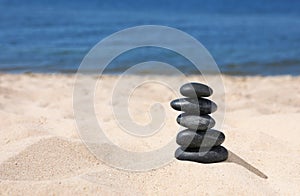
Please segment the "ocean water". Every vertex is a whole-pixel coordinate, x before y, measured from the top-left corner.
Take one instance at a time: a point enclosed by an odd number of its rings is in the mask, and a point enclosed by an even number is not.
[[[185,1],[171,0],[160,1],[156,0],[148,1],[144,0],[102,1],[92,0],[88,1],[80,0],[69,1],[49,0],[28,0],[24,1],[12,0],[0,0],[0,72],[22,73],[26,72],[75,73],[83,58],[91,48],[101,40],[113,33],[126,28],[141,25],[164,25],[177,28],[191,35],[201,42],[209,51],[223,73],[239,75],[278,75],[283,74],[300,75],[300,1],[294,0],[254,0],[250,1],[236,0],[212,0],[208,1],[200,0]],[[106,72],[115,74],[122,73],[134,63],[151,60],[167,61],[187,74],[196,73],[191,65],[175,53],[155,48],[144,48],[122,56],[106,68]],[[160,73],[160,70],[154,70],[150,68],[141,72],[147,74]]]

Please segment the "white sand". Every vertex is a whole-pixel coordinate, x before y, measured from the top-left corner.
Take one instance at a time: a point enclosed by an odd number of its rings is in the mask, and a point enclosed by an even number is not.
[[[30,195],[91,194],[146,194],[172,194],[180,195],[186,193],[201,195],[205,194],[218,195],[230,194],[239,195],[271,195],[275,194],[286,195],[295,195],[300,193],[300,130],[299,126],[300,118],[300,77],[281,76],[275,77],[234,77],[224,76],[226,92],[226,105],[227,111],[223,126],[226,139],[223,145],[231,152],[229,158],[226,162],[215,164],[200,164],[175,160],[164,167],[146,172],[131,172],[115,169],[96,159],[87,149],[79,138],[73,113],[72,99],[74,76],[70,75],[45,75],[27,74],[17,75],[1,74],[0,79],[0,195],[15,195],[26,194]],[[112,141],[123,148],[141,152],[162,147],[175,135],[179,128],[175,120],[178,113],[169,108],[169,102],[177,96],[166,88],[156,84],[145,85],[136,91],[129,102],[129,111],[133,119],[140,123],[147,123],[151,119],[147,113],[151,104],[155,102],[161,103],[166,109],[166,116],[165,125],[160,132],[148,138],[139,138],[129,135],[118,127],[110,110],[110,94],[112,86],[117,79],[116,75],[102,77],[103,86],[97,90],[95,107],[98,119]],[[200,80],[199,76],[191,76],[189,80],[196,81]],[[161,76],[156,76],[154,80],[166,80]],[[128,80],[136,80],[137,76],[129,76]],[[120,104],[117,99],[116,106]]]

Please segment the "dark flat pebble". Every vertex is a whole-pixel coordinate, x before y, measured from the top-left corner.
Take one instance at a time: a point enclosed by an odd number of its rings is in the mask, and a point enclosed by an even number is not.
[[[195,114],[200,115],[209,114],[215,112],[217,109],[217,105],[213,102],[210,100],[202,98],[182,98],[174,100],[170,103],[170,104],[172,108],[179,111],[183,111],[190,114]]]
[[[180,147],[176,150],[175,154],[175,158],[179,159],[177,160],[190,161],[202,163],[214,163],[224,161],[228,158],[228,153],[227,149],[221,146],[215,146],[208,150],[201,150],[199,153],[199,148],[187,149],[184,150],[182,147]]]
[[[186,83],[188,84],[184,84],[180,89],[180,93],[184,96],[193,98],[198,97],[207,97],[213,94],[213,90],[211,88],[206,85],[199,83]]]
[[[205,148],[210,147],[221,145],[224,141],[225,140],[225,136],[222,132],[212,129],[210,129],[206,131],[196,131],[187,129],[178,133],[176,140],[177,144],[183,147],[190,148],[195,148],[200,147],[200,146]]]
[[[200,116],[187,114],[188,113],[183,113],[178,116],[176,120],[178,121],[176,122],[182,126],[183,126],[192,130],[201,130],[203,131],[211,128],[214,127],[215,123],[215,120],[211,117],[208,115],[204,115]]]

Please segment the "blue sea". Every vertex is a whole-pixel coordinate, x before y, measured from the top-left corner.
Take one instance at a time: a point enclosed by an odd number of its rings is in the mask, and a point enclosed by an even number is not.
[[[67,1],[51,0],[0,0],[0,72],[14,73],[35,72],[40,73],[75,73],[85,55],[93,46],[106,37],[123,29],[140,25],[164,25],[182,30],[194,37],[204,45],[214,58],[222,73],[237,75],[279,75],[283,74],[300,75],[300,0],[254,0],[250,1],[236,0],[193,0],[189,1],[175,0],[127,0],[119,1],[115,0],[101,1],[92,0],[88,1],[80,0]],[[160,60],[167,59],[186,74],[194,74],[195,70],[186,62],[172,53],[151,48],[145,49],[122,57],[114,64],[107,67],[106,73],[116,74],[124,72],[132,62],[147,60],[158,55]],[[149,68],[143,72],[149,74],[160,71]]]

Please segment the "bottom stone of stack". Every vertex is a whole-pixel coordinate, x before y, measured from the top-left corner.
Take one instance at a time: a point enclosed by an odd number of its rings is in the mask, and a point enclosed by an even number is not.
[[[228,153],[227,149],[222,146],[216,146],[209,149],[195,148],[188,148],[180,147],[176,150],[175,154],[175,158],[179,160],[187,161],[191,161],[201,163],[213,163],[225,161],[228,157]]]

